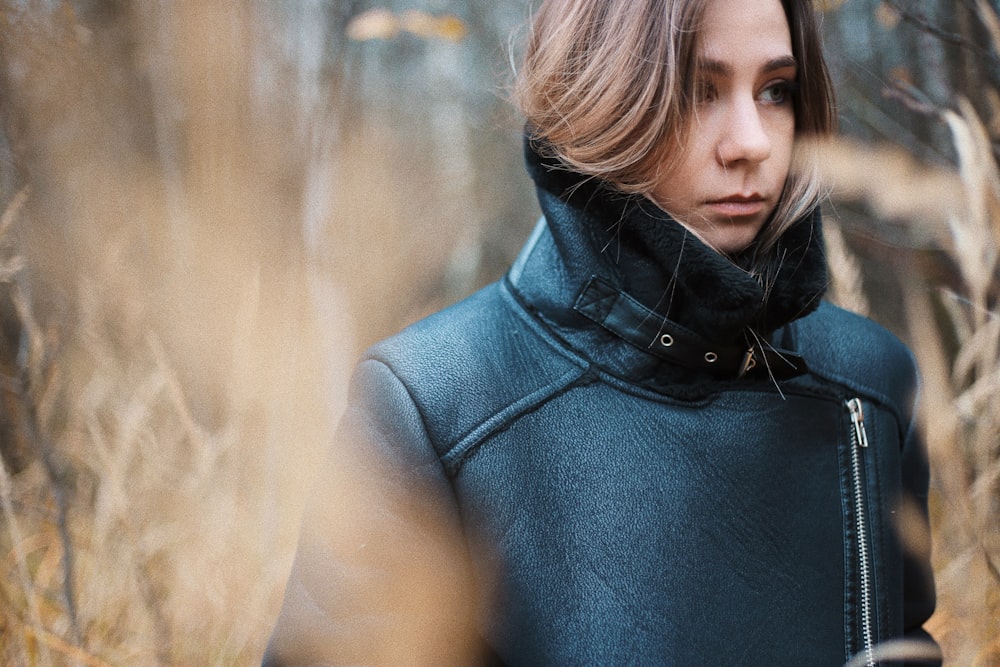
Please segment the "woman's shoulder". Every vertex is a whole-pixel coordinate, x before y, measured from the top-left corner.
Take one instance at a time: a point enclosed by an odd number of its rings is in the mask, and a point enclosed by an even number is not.
[[[797,345],[807,362],[812,373],[864,393],[874,399],[889,403],[904,412],[908,412],[918,384],[918,374],[914,357],[908,348],[896,335],[872,320],[824,301],[817,310],[794,323]]]
[[[564,371],[567,365],[576,366],[581,362],[533,320],[513,297],[504,283],[500,281],[489,285],[455,304],[417,321],[396,334],[371,346],[364,357],[382,359],[405,374],[441,375],[450,370],[459,370],[463,376],[474,370],[480,373],[495,371],[507,376],[519,375],[528,370],[545,374]]]
[[[587,365],[554,340],[527,315],[506,289],[499,281],[457,303],[417,322],[397,334],[374,345],[363,356],[360,367],[377,365],[401,383],[422,415],[430,436],[439,448],[453,446],[457,438],[476,431],[485,424],[515,418],[565,389],[587,373]]]

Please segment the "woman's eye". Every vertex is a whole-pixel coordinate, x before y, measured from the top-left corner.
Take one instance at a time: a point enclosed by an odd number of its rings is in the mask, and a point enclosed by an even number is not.
[[[797,83],[790,81],[780,81],[767,86],[761,93],[760,98],[763,103],[775,105],[779,105],[786,102],[797,88]]]
[[[698,83],[696,87],[696,98],[699,103],[708,103],[714,101],[718,98],[718,91],[712,83],[705,81]]]

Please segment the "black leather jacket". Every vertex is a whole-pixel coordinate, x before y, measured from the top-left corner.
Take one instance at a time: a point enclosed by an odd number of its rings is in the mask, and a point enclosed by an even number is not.
[[[545,215],[506,278],[371,349],[357,368],[347,429],[420,478],[425,497],[455,519],[475,554],[472,573],[485,605],[475,624],[496,658],[508,665],[835,665],[892,638],[919,634],[934,605],[927,553],[906,553],[896,523],[905,498],[925,513],[928,472],[912,418],[917,375],[909,351],[884,328],[817,299],[825,282],[817,214],[797,225],[779,245],[768,288],[632,198],[617,198],[592,183],[566,187],[573,176],[553,171],[529,150],[529,160]]]

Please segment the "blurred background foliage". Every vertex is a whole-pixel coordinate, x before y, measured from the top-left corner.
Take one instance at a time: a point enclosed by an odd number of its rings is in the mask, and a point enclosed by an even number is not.
[[[527,0],[248,0],[3,0],[0,4],[0,435],[4,462],[0,548],[0,662],[7,664],[254,664],[280,599],[310,471],[339,412],[346,373],[362,348],[502,275],[538,216],[533,190],[521,166],[521,122],[506,97],[530,4]],[[828,216],[838,299],[881,321],[913,344],[928,377],[932,460],[935,464],[935,553],[943,604],[932,625],[952,664],[1000,664],[997,423],[996,401],[955,403],[972,384],[980,394],[997,388],[996,261],[976,265],[982,289],[974,290],[949,220],[983,213],[979,250],[995,250],[997,221],[995,151],[1000,130],[996,0],[817,0],[840,103],[841,151],[829,157],[835,189]]]

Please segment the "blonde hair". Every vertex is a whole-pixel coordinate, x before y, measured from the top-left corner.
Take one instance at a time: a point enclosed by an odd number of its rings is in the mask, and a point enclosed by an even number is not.
[[[523,63],[515,81],[514,100],[525,116],[533,136],[571,170],[602,179],[623,192],[647,194],[662,173],[668,172],[682,153],[678,149],[665,156],[663,146],[684,146],[691,117],[698,29],[708,0],[543,0],[532,21]],[[831,134],[836,123],[833,93],[810,0],[782,0],[791,31],[793,54],[799,64],[799,89],[794,98],[797,137]],[[768,225],[761,234],[761,245],[768,248],[786,228],[816,206],[823,194],[811,156],[800,156]]]

